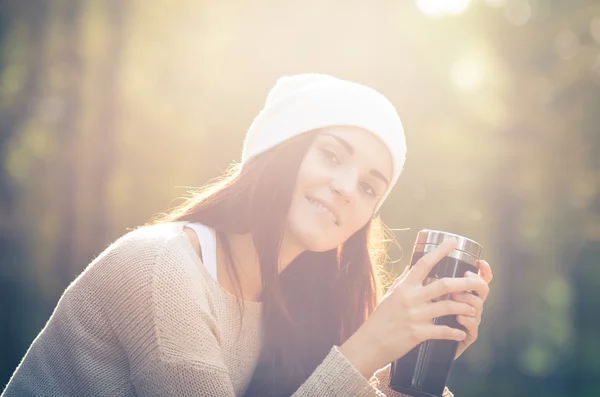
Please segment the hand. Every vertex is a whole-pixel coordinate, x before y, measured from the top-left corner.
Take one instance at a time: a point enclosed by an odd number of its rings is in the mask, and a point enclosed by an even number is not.
[[[487,285],[480,277],[447,278],[436,280],[424,286],[424,281],[434,266],[456,247],[456,239],[450,239],[441,244],[433,251],[422,257],[411,268],[407,268],[397,279],[369,318],[359,328],[339,349],[368,380],[374,371],[403,356],[421,342],[431,339],[443,339],[461,341],[468,337],[466,332],[443,325],[433,324],[433,319],[447,315],[464,315],[472,317],[476,316],[476,310],[471,304],[450,299],[433,302],[433,299],[453,292],[474,291],[485,296]]]
[[[466,328],[466,338],[459,343],[455,358],[458,358],[470,345],[474,343],[478,336],[478,328],[482,318],[483,305],[489,293],[489,289],[488,284],[493,280],[493,274],[490,265],[484,260],[478,260],[479,275],[468,271],[465,273],[465,277],[478,278],[482,280],[485,284],[485,288],[482,288],[484,294],[478,293],[478,296],[468,292],[458,292],[451,294],[454,301],[466,303],[477,309],[475,316],[463,315],[457,315],[457,321]]]

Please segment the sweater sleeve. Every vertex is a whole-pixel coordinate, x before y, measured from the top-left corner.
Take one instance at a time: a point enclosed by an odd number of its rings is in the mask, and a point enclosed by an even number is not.
[[[390,364],[380,369],[374,373],[370,380],[371,385],[378,390],[387,397],[402,397],[407,395],[394,390],[389,387],[390,377],[391,364]],[[446,386],[443,393],[442,397],[455,397]]]
[[[293,397],[326,396],[330,396],[385,397],[382,393],[369,382],[340,351],[338,347],[334,346],[324,360],[294,394]]]
[[[323,362],[293,396],[295,397],[322,396],[341,396],[398,397],[412,397],[389,388],[389,375],[391,364],[379,370],[378,369],[368,382],[362,375],[346,358],[340,351],[338,347],[334,346]],[[446,386],[442,397],[454,397]]]

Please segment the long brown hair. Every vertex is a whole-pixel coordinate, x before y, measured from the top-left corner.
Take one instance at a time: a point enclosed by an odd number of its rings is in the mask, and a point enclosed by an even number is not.
[[[251,233],[258,254],[263,289],[260,299],[263,304],[264,335],[261,357],[247,392],[246,396],[289,396],[303,383],[325,357],[333,345],[340,345],[351,336],[373,311],[381,296],[380,276],[384,274],[386,231],[379,218],[372,219],[339,247],[325,252],[303,251],[280,275],[278,269],[278,255],[300,164],[319,131],[311,131],[280,144],[243,165],[235,165],[228,170],[227,174],[202,188],[169,212],[155,217],[150,223],[181,221],[199,222],[215,229],[229,260],[227,271],[236,279],[236,288],[243,316],[242,294],[238,274],[227,239],[227,233]]]

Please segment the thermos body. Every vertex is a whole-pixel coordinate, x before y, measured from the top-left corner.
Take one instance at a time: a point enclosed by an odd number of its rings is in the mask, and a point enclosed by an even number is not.
[[[444,390],[459,342],[448,340],[428,340],[418,345],[400,359],[392,363],[390,377],[390,387],[395,390],[416,397],[441,397]],[[458,242],[456,248],[433,268],[424,283],[429,283],[437,279],[448,277],[463,277],[466,271],[477,273],[478,269],[476,263],[480,257],[482,248],[477,242],[462,236],[446,232],[425,229],[419,232],[413,249],[410,266],[414,266],[419,259],[433,250],[444,241],[450,238],[455,238]],[[455,315],[450,315],[434,319],[434,324],[445,325],[455,328],[464,329],[457,321]],[[437,300],[450,299],[449,295],[438,297]]]

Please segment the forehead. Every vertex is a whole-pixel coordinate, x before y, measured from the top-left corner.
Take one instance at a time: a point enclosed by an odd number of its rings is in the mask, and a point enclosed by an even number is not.
[[[332,126],[321,129],[319,135],[323,139],[327,138],[327,134],[336,136],[345,140],[353,147],[355,152],[353,156],[363,166],[376,169],[390,180],[392,172],[392,160],[391,155],[386,145],[374,134],[360,127],[348,126]]]

